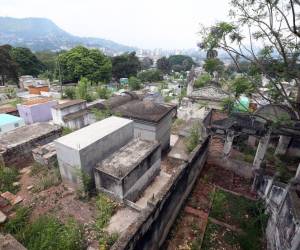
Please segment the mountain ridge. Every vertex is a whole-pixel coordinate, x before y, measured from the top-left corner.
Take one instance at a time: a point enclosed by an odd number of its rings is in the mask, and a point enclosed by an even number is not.
[[[101,38],[91,37],[82,37],[73,35],[65,31],[55,24],[52,20],[45,18],[30,17],[26,18],[0,17],[0,44],[9,44],[13,46],[26,47],[34,51],[45,51],[49,50],[53,51],[66,50],[70,49],[78,45],[81,45],[92,48],[97,48],[102,50],[108,54],[113,54],[113,53],[134,51],[135,48],[117,43],[113,41]]]

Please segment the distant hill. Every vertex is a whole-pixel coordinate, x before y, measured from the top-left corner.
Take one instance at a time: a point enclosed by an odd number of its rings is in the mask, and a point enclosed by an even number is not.
[[[48,19],[44,18],[22,18],[22,19],[7,17],[0,17],[0,44],[9,44],[13,46],[26,47],[34,51],[42,51],[49,50],[53,51],[66,50],[74,47],[78,45],[83,45],[87,47],[102,49],[108,54],[119,52],[133,51],[135,48],[123,45],[109,40],[98,38],[80,37],[72,35],[58,27],[55,23]]]

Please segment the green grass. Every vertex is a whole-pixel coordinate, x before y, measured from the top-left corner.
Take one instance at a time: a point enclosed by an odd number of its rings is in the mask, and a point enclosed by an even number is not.
[[[254,201],[225,192],[221,190],[217,190],[215,194],[212,209],[209,216],[216,219],[238,227],[244,232],[236,237],[242,249],[248,250],[261,249],[261,238],[263,238],[267,220],[268,216],[264,212],[264,208],[262,202]]]
[[[100,231],[104,229],[108,224],[117,207],[117,204],[105,195],[103,194],[99,194],[96,201],[97,212],[97,216],[95,225],[96,229]]]
[[[30,214],[30,209],[26,207],[18,207],[15,212],[16,212],[15,216],[10,219],[9,220],[5,225],[4,227],[4,231],[11,234],[16,235],[21,235],[22,233],[22,231],[28,223],[29,218]]]
[[[73,131],[73,130],[67,127],[63,127],[62,136],[69,134],[75,131]]]
[[[19,186],[14,186],[13,183],[18,181],[19,179],[19,174],[17,170],[13,168],[11,168],[0,166],[0,192],[4,192],[8,191],[14,193],[15,193],[19,190]]]
[[[206,230],[202,244],[201,249],[205,250],[226,249],[226,245],[230,246],[234,249],[239,249],[239,246],[238,237],[236,233],[218,225],[209,222],[207,226]]]
[[[40,217],[32,223],[29,221],[30,213],[30,208],[20,207],[16,211],[16,215],[7,222],[4,227],[4,231],[13,235],[29,250],[40,250],[47,249],[68,250],[80,250],[86,248],[85,244],[82,227],[72,218],[68,219],[67,223],[63,224],[57,219],[53,216],[45,215]]]
[[[186,139],[186,140],[185,144],[188,152],[190,153],[196,148],[199,143],[200,134],[200,130],[199,126],[195,125],[191,128],[189,136]]]
[[[117,204],[104,194],[99,194],[96,201],[97,215],[96,220],[94,225],[97,232],[99,241],[100,249],[106,250],[110,248],[115,242],[118,238],[120,236],[116,233],[110,234],[103,230],[108,224],[111,218],[115,212],[117,207]]]
[[[44,167],[44,170],[41,170],[42,173],[38,181],[35,185],[33,189],[33,192],[39,192],[47,189],[53,186],[56,186],[60,184],[61,182],[61,178],[60,173],[58,168],[48,169]]]

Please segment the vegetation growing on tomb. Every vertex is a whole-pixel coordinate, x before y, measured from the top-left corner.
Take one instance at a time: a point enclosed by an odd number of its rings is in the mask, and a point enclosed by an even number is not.
[[[0,166],[0,192],[4,192],[8,191],[14,193],[15,193],[19,190],[19,186],[13,184],[19,180],[19,175],[18,171],[14,168],[13,167],[7,168],[9,167]]]
[[[200,126],[195,125],[194,124],[192,128],[191,128],[189,136],[186,139],[186,140],[185,144],[188,152],[190,153],[196,148],[199,143],[200,135]]]
[[[199,88],[203,87],[211,80],[211,76],[209,74],[205,73],[203,74],[201,74],[195,82],[194,85],[195,88]]]
[[[108,197],[104,194],[99,194],[96,201],[97,213],[96,221],[95,224],[95,228],[97,231],[99,235],[99,240],[100,248],[105,250],[110,248],[114,243],[117,239],[119,235],[115,233],[111,234],[107,233],[104,229],[108,224],[111,218],[115,212],[118,206],[118,204],[113,201]]]

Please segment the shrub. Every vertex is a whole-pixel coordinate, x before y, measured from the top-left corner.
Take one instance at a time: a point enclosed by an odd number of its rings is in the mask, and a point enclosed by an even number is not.
[[[107,88],[103,86],[99,86],[96,91],[97,91],[97,94],[100,99],[108,99],[111,95],[112,94],[110,90]]]
[[[69,134],[73,132],[73,130],[67,127],[63,127],[62,135],[64,136],[65,135]]]
[[[100,194],[97,199],[96,203],[97,211],[98,209],[97,216],[97,217],[95,225],[97,230],[102,231],[103,228],[107,225],[115,210],[117,206],[117,204],[110,199],[105,195],[104,194]]]
[[[69,99],[75,99],[76,97],[76,91],[75,87],[67,87],[64,91],[64,96],[68,98]]]
[[[190,131],[189,137],[188,135],[185,145],[186,144],[187,149],[189,153],[193,151],[199,143],[200,134],[200,130],[199,126],[195,125],[194,125]]]
[[[148,69],[150,70],[146,70],[139,72],[137,76],[143,83],[148,82],[162,81],[163,79],[163,75],[161,71],[156,69]]]
[[[17,192],[19,188],[18,186],[14,186],[13,183],[18,181],[19,179],[19,174],[17,170],[13,168],[3,167],[5,166],[0,166],[0,192],[4,192],[8,191],[14,193],[16,193]]]
[[[211,79],[211,76],[209,74],[205,73],[205,74],[200,75],[198,79],[197,78],[194,84],[194,87],[197,88],[201,88],[205,86]]]
[[[137,78],[132,76],[132,77],[129,78],[129,82],[128,83],[130,89],[133,90],[137,90],[141,89],[141,81]]]

